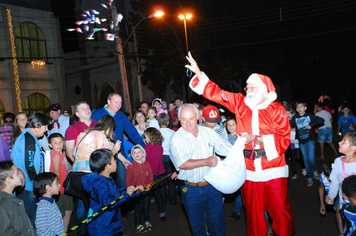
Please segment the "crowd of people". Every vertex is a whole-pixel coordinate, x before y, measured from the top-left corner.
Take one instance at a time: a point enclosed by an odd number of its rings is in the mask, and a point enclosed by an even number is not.
[[[0,128],[0,200],[0,235],[61,235],[70,230],[71,219],[75,211],[77,235],[122,235],[124,225],[131,225],[127,218],[127,212],[134,211],[134,226],[138,234],[153,230],[156,226],[152,225],[151,218],[156,216],[163,222],[170,218],[165,209],[167,202],[173,206],[177,205],[180,194],[192,235],[196,236],[211,235],[216,236],[225,235],[224,197],[217,187],[203,179],[206,174],[228,155],[238,139],[244,141],[244,147],[238,150],[246,164],[246,180],[236,194],[235,205],[228,219],[234,221],[239,220],[243,207],[246,219],[247,235],[293,235],[295,231],[292,210],[287,192],[287,182],[289,175],[293,181],[298,179],[298,169],[296,163],[300,164],[301,174],[307,176],[307,187],[312,186],[315,180],[319,182],[320,214],[325,214],[326,204],[334,205],[337,227],[340,235],[355,235],[356,193],[356,120],[347,104],[342,105],[338,119],[337,135],[341,140],[337,151],[333,138],[333,115],[323,99],[316,102],[313,114],[307,112],[308,106],[304,101],[276,103],[276,90],[271,79],[265,75],[253,74],[247,79],[246,94],[224,91],[200,70],[197,63],[189,52],[187,59],[189,63],[186,67],[195,73],[189,85],[194,92],[229,110],[232,116],[227,116],[225,111],[212,104],[186,103],[179,97],[168,103],[157,97],[150,102],[142,101],[131,121],[121,110],[122,98],[117,92],[109,95],[105,106],[92,112],[88,103],[84,101],[74,104],[75,123],[62,111],[59,103],[51,104],[46,110],[47,115],[37,112],[28,117],[23,111],[17,114],[7,113],[3,116],[3,124]],[[325,160],[325,142],[334,154],[335,161],[324,163],[322,173],[317,172],[315,146],[317,140],[320,147],[320,159]],[[72,185],[68,180],[75,173],[80,173],[80,179],[75,183],[83,190],[75,195],[66,190]],[[158,216],[151,215],[149,205],[154,202],[157,206]],[[288,163],[290,161],[291,171],[290,175]]]

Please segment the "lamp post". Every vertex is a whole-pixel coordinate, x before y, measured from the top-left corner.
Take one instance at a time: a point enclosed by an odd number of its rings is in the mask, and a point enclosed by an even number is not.
[[[119,46],[120,52],[121,62],[125,65],[124,56],[123,51],[131,37],[135,31],[138,26],[145,20],[155,17],[160,17],[164,15],[164,13],[160,11],[157,12],[146,17],[140,20],[133,28],[131,32],[121,48]],[[136,37],[134,37],[135,45],[135,50],[137,66],[137,82],[138,86],[139,96],[140,101],[143,101],[142,87],[141,82],[140,67],[138,54],[137,50],[137,46]],[[127,73],[126,76],[125,74],[126,82],[125,82],[127,85]],[[128,84],[126,90],[128,94]],[[125,72],[126,74],[126,69]]]
[[[188,53],[189,49],[188,44],[187,29],[186,22],[187,19],[191,19],[192,17],[192,15],[188,13],[189,14],[183,15],[184,14],[179,15],[179,19],[183,20],[184,22],[185,36],[186,46],[186,50]]]

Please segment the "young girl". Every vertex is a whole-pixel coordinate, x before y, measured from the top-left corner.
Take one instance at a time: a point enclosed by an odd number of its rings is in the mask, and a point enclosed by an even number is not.
[[[126,179],[126,186],[137,185],[147,186],[153,182],[153,177],[152,170],[150,164],[146,160],[146,153],[144,149],[141,145],[137,145],[132,148],[131,153],[133,160],[132,165],[127,166]],[[143,233],[152,230],[152,226],[150,222],[150,211],[149,207],[150,203],[150,195],[145,191],[139,198],[135,199],[135,212],[134,217],[136,229],[137,233]],[[143,215],[143,223],[142,223],[142,213]]]
[[[137,123],[137,125],[135,125],[135,127],[141,137],[143,137],[144,132],[146,129],[146,118],[145,114],[141,111],[139,111],[135,113],[134,118]]]
[[[60,194],[57,203],[59,209],[62,215],[63,219],[64,229],[66,233],[70,222],[71,216],[73,209],[73,201],[72,197],[64,194],[64,190],[63,183],[66,178],[68,174],[68,169],[66,156],[63,152],[63,148],[64,140],[63,136],[59,133],[53,133],[48,137],[49,147],[52,149],[50,155],[51,155],[51,159],[50,172],[54,173],[58,176],[59,180],[60,188]]]
[[[156,118],[157,116],[157,112],[156,107],[153,107],[153,106],[149,108],[147,112],[147,116],[148,118],[146,127],[149,128],[149,127],[153,127],[157,129],[160,129],[159,124]]]
[[[162,148],[163,137],[158,129],[151,127],[144,132],[146,147],[145,145],[146,157],[146,161],[150,164],[155,181],[161,178],[165,171],[163,163],[163,146]],[[153,190],[153,194],[155,198],[157,205],[160,218],[162,221],[166,221],[165,204],[165,188],[162,180]]]
[[[339,194],[339,203],[341,204],[336,204],[336,213],[337,217],[341,217],[339,209],[341,209],[342,203],[343,202],[342,197],[342,192],[341,188],[343,180],[347,177],[356,174],[356,132],[352,132],[344,135],[342,140],[339,144],[339,152],[345,154],[345,156],[338,157],[334,162],[330,176],[331,183],[330,187],[329,192],[326,198],[326,203],[332,205],[337,194]],[[340,235],[343,234],[343,230],[342,225],[338,225]],[[337,222],[341,222],[341,219]]]
[[[152,102],[152,106],[156,108],[157,113],[157,117],[162,113],[164,113],[168,114],[167,108],[165,107],[164,106],[163,102],[166,103],[159,98],[155,98]]]
[[[233,146],[234,144],[237,139],[236,125],[236,121],[235,118],[231,117],[228,117],[226,121],[226,128],[228,132],[228,140]]]

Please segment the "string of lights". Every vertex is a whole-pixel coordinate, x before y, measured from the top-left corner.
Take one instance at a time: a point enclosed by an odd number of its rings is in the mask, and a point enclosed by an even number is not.
[[[10,9],[6,9],[7,15],[8,24],[10,40],[11,46],[12,58],[14,74],[15,89],[16,93],[16,97],[18,109],[19,112],[22,112],[21,92],[20,85],[19,74],[17,61],[16,56],[15,39],[13,29],[12,18]]]

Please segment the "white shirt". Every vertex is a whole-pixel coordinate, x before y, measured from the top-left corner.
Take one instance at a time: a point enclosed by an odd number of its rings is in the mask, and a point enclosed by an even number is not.
[[[330,121],[331,117],[330,113],[324,110],[322,110],[320,111],[315,113],[315,117],[316,116],[320,117],[324,119],[324,125],[318,128],[320,129],[327,128],[331,128],[332,126],[332,125]]]
[[[231,147],[232,147],[230,143],[219,136],[216,132],[211,129],[206,127],[202,127],[198,126],[198,133],[197,137],[188,132],[182,127],[172,136],[170,144],[170,157],[176,169],[180,171],[178,177],[179,179],[188,181],[194,183],[198,183],[206,181],[202,178],[207,174],[211,167],[207,166],[199,167],[192,169],[188,170],[178,169],[182,164],[189,160],[195,160],[204,159],[209,157],[215,155],[215,152],[223,156],[227,156]]]
[[[57,124],[54,124],[54,128],[52,130],[48,130],[48,136],[49,136],[53,133],[60,133],[64,138],[65,136],[66,130],[67,130],[70,124],[70,118],[66,116],[62,115],[58,118],[58,123],[60,124],[60,128],[59,129]],[[54,122],[52,119],[52,123]]]
[[[149,120],[151,119],[147,120],[147,125],[148,123],[149,127],[153,127],[157,129],[160,129],[159,123],[158,123],[157,119],[155,119]]]
[[[171,138],[175,133],[175,131],[171,129],[167,128],[160,128],[159,130],[161,133],[164,139],[162,144],[163,150],[163,155],[170,155],[170,149],[169,151]]]

